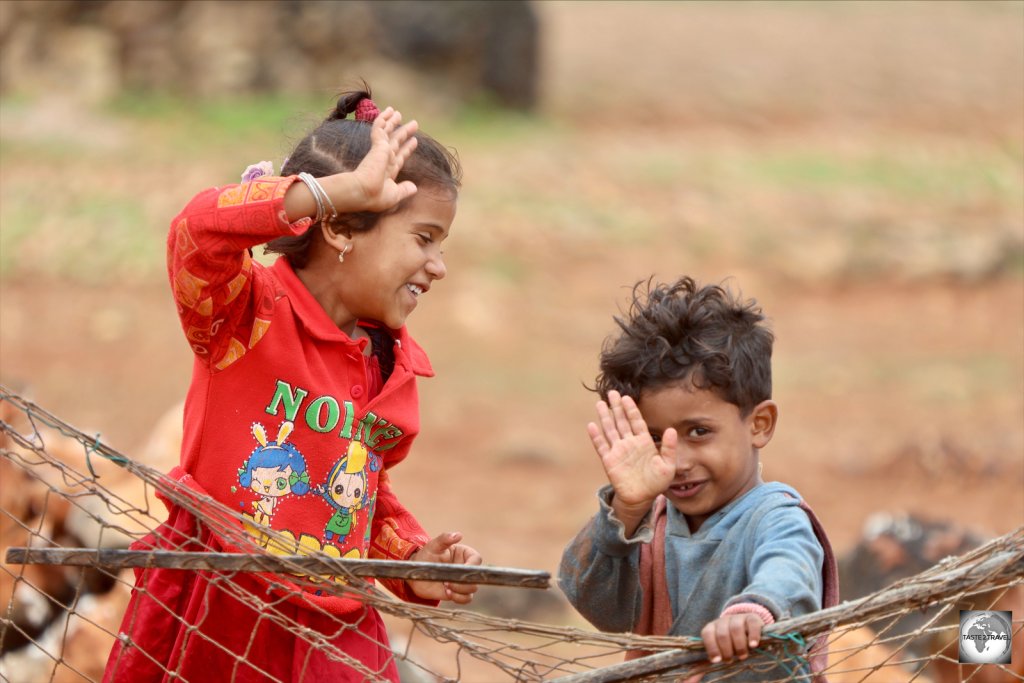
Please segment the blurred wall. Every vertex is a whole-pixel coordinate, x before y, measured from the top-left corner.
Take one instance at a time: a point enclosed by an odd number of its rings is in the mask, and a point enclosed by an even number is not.
[[[538,24],[531,4],[523,0],[492,2],[384,2],[305,0],[262,2],[170,0],[110,1],[38,0],[0,3],[0,94],[60,91],[85,101],[101,101],[123,89],[167,91],[201,97],[267,92],[298,92],[337,87],[341,75],[351,76],[372,65],[379,71],[382,61],[402,66],[460,98],[488,98],[506,106],[529,109],[536,103]]]

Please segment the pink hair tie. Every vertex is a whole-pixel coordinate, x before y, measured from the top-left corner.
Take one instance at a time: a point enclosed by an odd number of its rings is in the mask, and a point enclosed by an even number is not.
[[[364,98],[358,102],[355,111],[355,120],[368,122],[372,123],[380,113],[380,111],[370,98]]]

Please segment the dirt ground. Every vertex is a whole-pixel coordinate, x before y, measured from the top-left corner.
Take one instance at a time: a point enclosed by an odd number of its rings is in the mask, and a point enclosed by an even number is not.
[[[936,519],[952,519],[986,535],[1006,533],[1024,522],[1020,377],[1024,298],[1018,277],[970,285],[935,283],[895,288],[879,282],[818,293],[787,285],[760,286],[759,295],[772,314],[778,339],[778,391],[783,416],[776,437],[764,452],[765,476],[793,484],[819,513],[840,553],[853,545],[867,516],[878,511],[912,512]],[[507,369],[465,363],[441,316],[421,315],[439,321],[415,326],[426,349],[432,349],[438,376],[422,384],[424,431],[412,456],[393,472],[397,493],[430,531],[459,530],[493,565],[550,571],[555,576],[561,548],[594,510],[594,492],[604,479],[583,431],[594,399],[579,383],[592,379],[593,350],[609,327],[607,298],[622,294],[617,286],[573,297],[592,329],[523,331],[514,325],[548,306],[543,291],[517,292],[525,304],[507,311],[510,326],[473,354],[500,359]],[[190,362],[163,287],[134,288],[111,300],[106,290],[78,289],[71,298],[63,286],[5,285],[2,310],[6,329],[5,353],[14,353],[32,371],[30,391],[59,416],[130,454],[137,450],[162,412],[182,395]],[[496,616],[584,626],[564,604],[558,591],[489,589],[477,607]],[[501,390],[494,375],[504,375],[510,367],[541,374],[542,390]],[[412,652],[440,672],[450,665],[449,654],[419,638]],[[42,320],[54,322],[51,333],[12,345],[12,326],[38,327]],[[961,367],[980,358],[1001,359],[981,384]],[[465,680],[489,681],[494,672],[463,661]],[[430,311],[451,310],[455,296],[438,290]],[[492,386],[493,390],[454,391],[450,385]],[[408,631],[407,623],[391,623],[396,634]],[[526,370],[541,357],[541,370]]]
[[[869,514],[907,511],[957,521],[990,537],[1024,525],[1024,281],[1020,245],[1024,237],[1021,93],[1017,85],[1019,31],[1004,36],[998,6],[975,11],[956,3],[938,3],[926,31],[908,11],[894,9],[888,40],[874,17],[855,13],[831,41],[819,29],[833,25],[824,9],[776,23],[777,33],[759,31],[763,3],[741,18],[708,4],[688,15],[669,7],[647,5],[646,21],[671,21],[690,49],[684,62],[652,71],[610,73],[609,55],[628,49],[640,63],[673,40],[659,32],[646,42],[625,5],[610,3],[583,17],[561,2],[544,9],[547,113],[558,130],[483,142],[467,139],[460,146],[468,180],[447,258],[451,276],[426,297],[409,326],[433,361],[438,376],[421,384],[423,431],[412,454],[392,475],[399,495],[430,531],[460,530],[492,565],[556,571],[561,548],[595,509],[594,494],[604,477],[584,433],[596,398],[582,386],[595,378],[597,352],[633,282],[654,274],[663,281],[686,272],[706,281],[724,280],[763,303],[776,335],[775,397],[781,407],[780,429],[763,455],[766,477],[795,485],[819,514],[840,552],[854,545]],[[160,275],[94,285],[14,272],[0,289],[0,374],[49,410],[130,455],[140,449],[155,422],[186,393],[191,359]],[[794,148],[856,163],[866,148],[902,150],[926,167],[990,151],[1010,168],[1008,188],[958,198],[942,189],[893,194],[853,183],[833,191],[789,177],[783,190],[769,183],[731,189],[731,175],[685,165],[715,159],[740,163]],[[800,50],[779,48],[791,36],[808,34],[812,47],[845,57],[798,70]],[[526,618],[577,623],[556,597],[521,607]],[[947,87],[928,91],[908,65],[912,57]],[[154,200],[158,213],[188,197],[182,189]],[[960,26],[962,42],[944,52],[942,30]],[[490,609],[503,616],[520,598],[498,596]],[[946,226],[916,242],[906,237],[922,224]],[[788,83],[792,97],[772,95],[772,84]],[[870,46],[888,52],[889,60],[870,61]],[[842,82],[862,95],[851,109]],[[1007,107],[992,105],[991,92],[1006,92]],[[971,107],[951,95],[975,89]],[[684,75],[704,60],[715,72]],[[617,125],[637,110],[643,125]],[[943,239],[941,258],[922,255]],[[619,86],[630,107],[608,93]],[[574,121],[575,105],[591,114]],[[976,268],[969,260],[995,254]],[[611,120],[593,113],[608,105]],[[869,250],[857,240],[879,239]],[[776,58],[753,59],[757,49]]]
[[[776,398],[782,407],[779,431],[763,455],[766,477],[789,482],[806,495],[840,548],[852,545],[866,516],[879,510],[915,512],[959,521],[988,534],[1002,534],[1024,523],[1021,399],[1013,384],[1020,380],[1024,298],[1019,278],[970,285],[930,283],[896,289],[877,283],[820,293],[782,285],[758,290],[778,335]],[[595,489],[603,483],[601,468],[589,448],[584,426],[591,418],[594,396],[580,385],[593,380],[594,350],[611,326],[608,308],[595,302],[589,312],[593,341],[588,347],[565,339],[566,331],[500,332],[486,349],[475,352],[526,370],[540,356],[546,397],[503,405],[502,394],[518,392],[494,386],[491,394],[451,391],[452,374],[468,374],[486,386],[505,373],[486,365],[474,368],[462,361],[458,346],[446,338],[444,322],[417,325],[423,345],[432,352],[438,376],[422,383],[424,429],[413,455],[394,472],[400,495],[431,530],[462,530],[493,564],[555,571],[561,546],[593,510]],[[183,395],[191,365],[164,288],[146,287],[120,293],[112,303],[107,290],[77,289],[73,298],[59,285],[18,285],[4,287],[5,353],[15,355],[31,380],[26,389],[45,407],[130,455],[139,448],[160,415]],[[959,365],[980,359],[998,359],[982,387]],[[53,320],[52,332],[37,338],[16,332]],[[429,308],[442,311],[455,303],[439,289]],[[622,297],[619,285],[592,298]],[[534,315],[533,308],[525,305],[508,317]],[[873,369],[868,362],[881,355],[886,367]]]

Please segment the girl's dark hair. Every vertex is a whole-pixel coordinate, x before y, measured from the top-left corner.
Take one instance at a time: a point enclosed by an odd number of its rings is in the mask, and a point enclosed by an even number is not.
[[[773,335],[756,300],[742,301],[721,286],[710,285],[701,287],[690,277],[684,277],[671,285],[638,282],[633,288],[633,299],[626,318],[614,318],[621,331],[617,337],[607,339],[602,349],[595,390],[605,399],[610,389],[638,400],[642,391],[660,389],[679,382],[687,382],[697,389],[714,391],[724,400],[738,406],[744,418],[759,402],[772,398],[771,360]]]
[[[360,101],[371,98],[369,88],[363,83],[364,90],[345,92],[339,98],[335,107],[318,127],[301,140],[288,157],[281,171],[282,176],[295,175],[303,171],[319,178],[355,169],[369,151],[371,123],[350,118]],[[431,187],[457,195],[461,182],[461,169],[457,156],[428,135],[418,131],[415,135],[417,147],[398,174],[396,182],[410,180],[420,188]],[[315,233],[314,226],[301,235],[278,238],[267,243],[265,251],[287,256],[296,268],[304,267],[308,261],[310,247]],[[331,227],[335,232],[372,230],[383,213],[359,212],[341,215]],[[390,210],[398,211],[402,206]]]

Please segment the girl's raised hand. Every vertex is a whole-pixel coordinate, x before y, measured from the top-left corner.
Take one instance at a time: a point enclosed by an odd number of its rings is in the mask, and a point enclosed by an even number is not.
[[[417,191],[416,185],[410,181],[396,182],[397,175],[416,148],[418,142],[414,136],[419,124],[414,120],[403,126],[401,113],[388,106],[373,122],[371,130],[371,148],[352,174],[355,185],[354,206],[347,207],[349,211],[362,211],[381,212],[390,209]]]
[[[462,539],[462,534],[458,532],[446,532],[435,537],[410,557],[410,561],[425,562],[435,562],[471,565],[481,565],[482,558],[479,552],[469,546],[459,543]],[[414,593],[424,599],[449,600],[459,604],[468,604],[479,587],[475,584],[453,583],[434,581],[413,580],[408,583]]]
[[[597,402],[598,422],[589,423],[587,428],[595,450],[600,458],[608,479],[614,490],[613,507],[619,517],[626,525],[628,534],[635,528],[630,521],[638,522],[648,511],[653,500],[670,486],[675,474],[675,454],[678,438],[675,429],[667,429],[663,435],[660,450],[656,445],[634,400],[611,390],[608,394],[608,403],[601,401]]]

